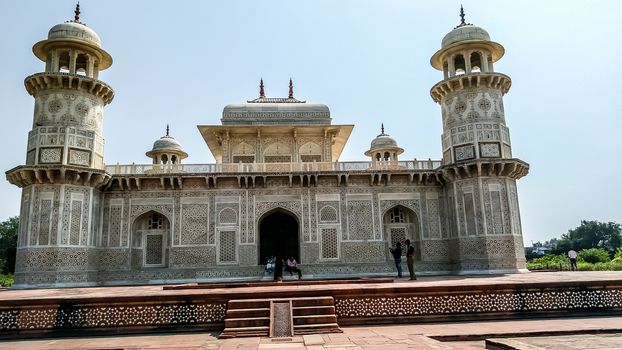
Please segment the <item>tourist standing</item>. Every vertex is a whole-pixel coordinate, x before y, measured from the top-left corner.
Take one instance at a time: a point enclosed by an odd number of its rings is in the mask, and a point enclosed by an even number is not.
[[[402,278],[402,273],[401,260],[402,252],[401,243],[397,241],[395,248],[396,249],[389,248],[390,251],[394,258],[395,264],[398,274],[398,278]]]
[[[569,261],[570,259],[571,269],[573,271],[578,270],[576,260],[577,262],[577,252],[572,249],[568,252]]]
[[[407,261],[407,265],[409,272],[410,276],[410,280],[416,280],[416,278],[414,268],[414,256],[415,252],[414,248],[411,244],[411,240],[406,240],[405,243],[406,243],[406,247],[407,253],[406,251]]]

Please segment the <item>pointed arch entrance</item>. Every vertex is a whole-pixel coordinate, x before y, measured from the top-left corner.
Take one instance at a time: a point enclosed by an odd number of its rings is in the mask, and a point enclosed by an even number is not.
[[[132,243],[133,253],[139,254],[140,265],[137,267],[166,267],[168,264],[168,252],[170,244],[170,223],[167,217],[160,213],[155,211],[150,211],[141,215],[134,220],[132,227]]]
[[[278,208],[263,215],[258,222],[259,230],[259,265],[265,264],[269,257],[273,255],[278,256],[294,256],[297,261],[300,262],[299,225],[296,215],[282,208]]]
[[[401,205],[397,205],[387,210],[383,216],[383,221],[385,237],[391,247],[394,247],[397,242],[401,243],[404,248],[405,245],[405,240],[409,239],[415,250],[415,261],[421,260],[421,242],[419,228],[419,221],[415,212],[407,207]],[[407,251],[404,249],[403,254],[405,257]]]

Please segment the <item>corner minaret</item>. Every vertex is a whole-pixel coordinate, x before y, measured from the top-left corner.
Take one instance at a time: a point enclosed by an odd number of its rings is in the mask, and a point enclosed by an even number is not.
[[[453,246],[455,269],[463,273],[487,271],[496,272],[511,272],[525,270],[525,262],[516,187],[516,180],[527,174],[529,165],[513,157],[509,130],[506,124],[502,97],[510,90],[511,78],[495,71],[494,65],[504,54],[503,46],[491,40],[487,31],[466,21],[464,12],[461,7],[459,24],[443,38],[440,49],[431,57],[431,66],[443,72],[443,80],[434,85],[430,91],[432,99],[441,105],[443,126],[442,142],[443,156],[442,174],[446,184],[446,195]]]
[[[103,123],[104,106],[112,101],[114,94],[112,88],[98,78],[99,72],[111,66],[112,58],[101,46],[98,34],[81,22],[79,5],[76,5],[74,19],[50,28],[47,39],[36,43],[33,48],[34,55],[45,63],[45,70],[25,78],[26,91],[35,99],[33,122],[28,138],[25,164],[6,172],[7,180],[23,189],[17,257],[16,286],[26,287],[31,285],[54,286],[92,280],[89,274],[97,268],[90,264],[96,262],[95,255],[98,236],[102,189],[111,178],[104,170],[104,154]]]
[[[508,129],[505,124],[503,101],[502,96],[510,90],[511,79],[506,75],[494,71],[493,64],[504,55],[504,47],[490,40],[488,32],[465,21],[463,9],[461,7],[461,23],[443,38],[441,48],[431,57],[431,63],[434,68],[443,71],[444,79],[435,85],[431,90],[432,99],[441,105],[443,120],[443,163],[449,164],[472,159],[493,158],[512,158],[511,146]]]

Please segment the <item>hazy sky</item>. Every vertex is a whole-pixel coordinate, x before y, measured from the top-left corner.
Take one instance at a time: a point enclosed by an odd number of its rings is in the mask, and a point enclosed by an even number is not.
[[[525,244],[561,235],[584,219],[622,222],[622,140],[622,95],[620,89],[622,46],[622,1],[492,1],[416,1],[412,0],[394,1],[107,1],[81,0],[82,20],[100,35],[103,47],[113,56],[114,64],[99,77],[115,89],[115,99],[105,110],[106,163],[150,163],[144,154],[171,123],[171,134],[179,140],[189,154],[186,164],[215,162],[197,129],[196,124],[218,124],[224,105],[256,98],[260,76],[264,78],[268,97],[286,97],[289,77],[293,77],[296,97],[329,105],[334,124],[356,124],[340,160],[365,160],[364,152],[384,121],[386,130],[406,150],[400,159],[441,159],[441,108],[430,99],[429,90],[443,76],[428,63],[446,33],[459,23],[458,13],[461,2],[467,14],[467,21],[487,29],[492,39],[504,45],[507,53],[494,67],[512,78],[512,88],[505,98],[506,121],[510,130],[514,156],[531,164],[530,172],[518,185]],[[44,70],[44,64],[31,53],[32,44],[45,38],[51,26],[73,18],[74,1],[3,1],[0,5],[0,68],[0,115],[2,126],[0,169],[6,171],[25,162],[27,135],[32,126],[33,100],[24,89],[23,80],[27,76]],[[0,180],[0,220],[19,213],[20,189]]]

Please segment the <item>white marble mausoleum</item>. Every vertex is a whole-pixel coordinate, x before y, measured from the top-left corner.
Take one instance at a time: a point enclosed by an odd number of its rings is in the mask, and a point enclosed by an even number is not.
[[[168,130],[136,164],[120,165],[104,157],[103,108],[113,100],[114,90],[97,76],[112,65],[112,57],[103,49],[98,34],[80,21],[78,9],[74,20],[51,27],[47,38],[33,45],[34,55],[45,63],[44,71],[25,78],[25,88],[35,99],[32,129],[28,133],[25,163],[6,172],[7,180],[22,189],[19,237],[15,278],[17,288],[202,281],[231,278],[258,279],[264,277],[264,263],[273,252],[296,256],[306,277],[395,274],[388,247],[409,238],[415,245],[417,274],[452,274],[521,272],[525,266],[516,181],[528,173],[528,164],[513,157],[509,131],[506,123],[502,97],[510,90],[511,78],[494,70],[494,63],[503,57],[504,47],[490,39],[488,31],[463,21],[442,39],[440,49],[431,57],[431,65],[444,75],[430,90],[431,98],[442,107],[442,160],[399,160],[403,149],[383,129],[356,163],[338,161],[354,125],[334,123],[328,106],[295,98],[291,84],[288,98],[265,97],[262,81],[259,98],[225,106],[220,122],[197,127],[217,163],[213,164],[184,164],[188,155]]]

